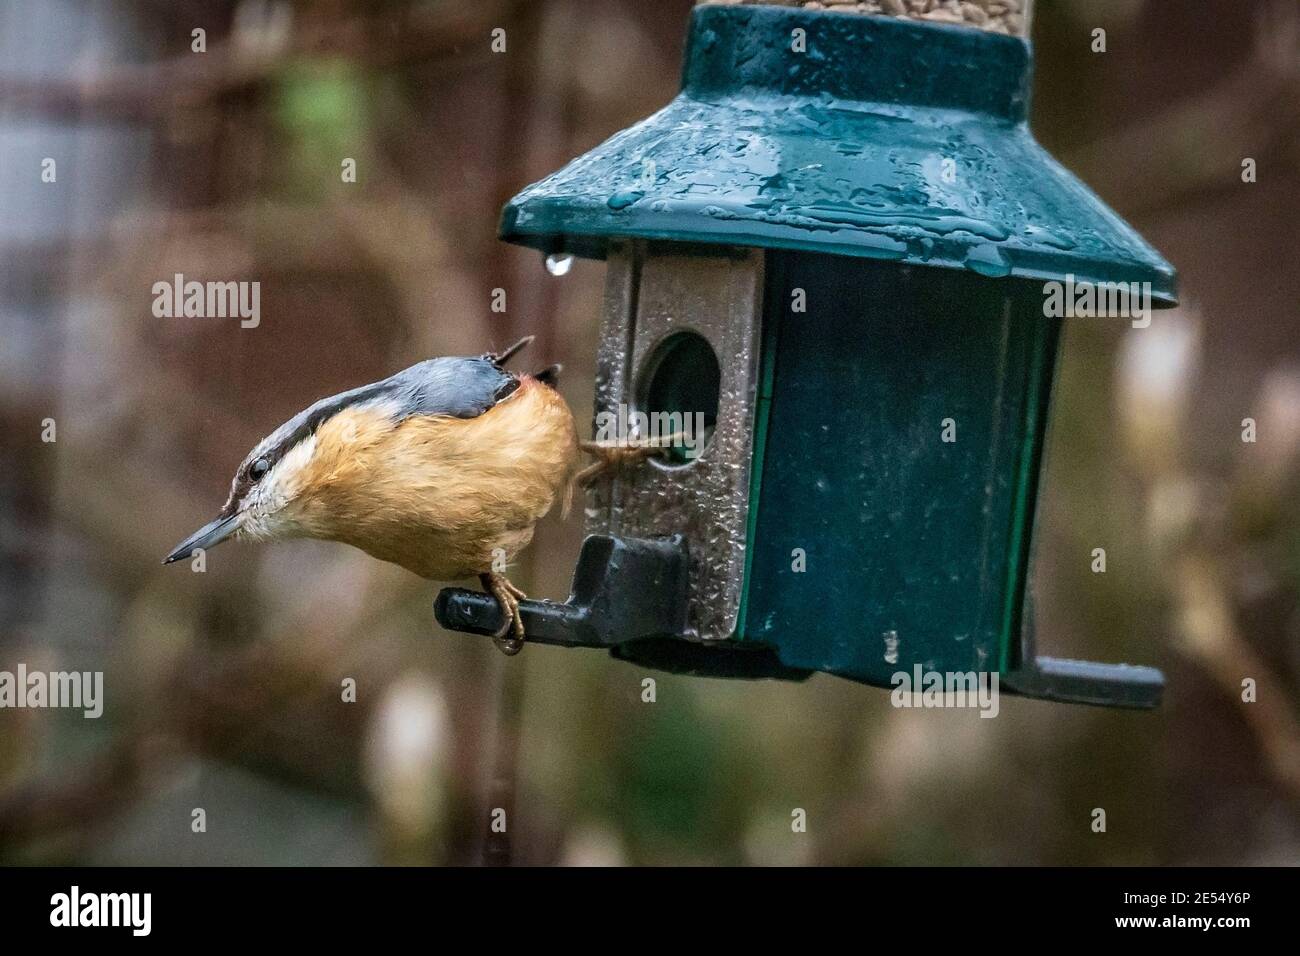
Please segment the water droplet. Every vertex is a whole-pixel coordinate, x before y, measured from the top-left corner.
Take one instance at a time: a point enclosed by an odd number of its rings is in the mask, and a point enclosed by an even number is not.
[[[1029,238],[1063,250],[1069,250],[1074,248],[1076,244],[1073,240],[1062,237],[1045,228],[1030,224],[1024,227],[1024,234]]]
[[[545,266],[547,270],[552,276],[561,277],[567,274],[571,269],[574,259],[572,254],[565,253],[549,254],[545,258]]]
[[[898,649],[900,642],[897,630],[890,630],[883,633],[884,651],[884,659],[886,663],[893,664],[897,664],[899,659]]]
[[[634,189],[620,191],[615,193],[608,198],[607,203],[608,207],[613,210],[620,210],[629,207],[645,196],[644,190]]]
[[[981,275],[994,278],[1004,277],[1010,274],[1011,270],[1010,264],[996,246],[989,244],[982,244],[970,248],[966,255],[964,264],[971,270]]]

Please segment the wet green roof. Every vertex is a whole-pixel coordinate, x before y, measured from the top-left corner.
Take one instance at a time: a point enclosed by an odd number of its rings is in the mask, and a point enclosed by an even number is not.
[[[1175,270],[1138,234],[1036,143],[1026,122],[1031,66],[1030,47],[1021,39],[960,27],[871,16],[764,6],[704,6],[693,12],[680,95],[668,106],[521,192],[503,210],[501,238],[545,250],[601,258],[609,240],[626,237],[806,250],[971,270],[986,275],[1083,282],[1149,282],[1156,305],[1175,302]]]

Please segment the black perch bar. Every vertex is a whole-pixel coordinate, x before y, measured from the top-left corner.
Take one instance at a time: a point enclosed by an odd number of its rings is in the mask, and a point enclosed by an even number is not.
[[[568,601],[523,600],[519,608],[529,643],[558,646],[608,649],[618,659],[642,663],[668,672],[719,677],[805,679],[812,671],[783,666],[772,648],[739,646],[720,642],[701,642],[688,625],[688,549],[682,535],[646,539],[594,534],[584,540]],[[501,607],[491,594],[459,588],[442,589],[435,602],[435,616],[441,626],[450,630],[491,636],[501,624]]]

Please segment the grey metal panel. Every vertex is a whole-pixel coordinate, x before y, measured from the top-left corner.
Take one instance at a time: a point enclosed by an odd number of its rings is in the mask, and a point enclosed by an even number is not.
[[[735,630],[743,589],[753,435],[759,361],[760,326],[759,314],[763,285],[763,259],[761,251],[717,247],[702,251],[633,243],[611,250],[596,381],[596,412],[617,413],[620,402],[635,411],[642,378],[658,346],[673,332],[692,330],[707,339],[719,360],[721,378],[716,430],[703,453],[688,465],[670,466],[654,461],[626,470],[609,486],[596,488],[588,498],[587,531],[637,538],[680,533],[687,537],[690,550],[690,624],[702,640],[726,640]]]

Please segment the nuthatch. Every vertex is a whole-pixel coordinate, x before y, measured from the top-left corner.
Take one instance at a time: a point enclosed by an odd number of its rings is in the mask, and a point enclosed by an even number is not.
[[[340,541],[429,579],[445,580],[475,575],[501,605],[503,622],[495,637],[504,653],[517,653],[525,636],[518,603],[526,595],[498,570],[530,542],[536,523],[562,494],[566,503],[576,476],[586,485],[606,470],[662,450],[655,447],[615,447],[577,440],[573,415],[554,386],[559,365],[531,375],[516,375],[502,365],[532,340],[529,336],[502,352],[473,357],[441,357],[421,362],[384,380],[320,400],[276,429],[251,451],[237,470],[228,498],[218,517],[178,545],[163,563],[174,562],[233,537],[261,540],[301,537]],[[579,449],[594,453],[601,461],[575,476]]]

